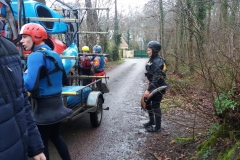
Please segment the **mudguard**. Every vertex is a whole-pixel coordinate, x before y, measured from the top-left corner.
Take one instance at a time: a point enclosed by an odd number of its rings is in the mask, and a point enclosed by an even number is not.
[[[92,107],[97,107],[98,99],[102,94],[100,91],[94,91],[90,92],[90,94],[88,95],[87,102],[87,106]]]

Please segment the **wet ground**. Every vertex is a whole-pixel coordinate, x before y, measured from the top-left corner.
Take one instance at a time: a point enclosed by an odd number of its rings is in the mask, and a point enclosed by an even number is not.
[[[142,126],[142,123],[147,122],[147,113],[141,110],[140,105],[140,98],[146,88],[146,80],[144,76],[145,66],[147,59],[126,59],[124,63],[112,69],[107,71],[107,76],[111,77],[107,82],[110,92],[104,95],[105,100],[104,107],[109,107],[109,110],[104,110],[102,122],[98,128],[92,128],[90,122],[89,113],[72,122],[64,123],[62,125],[62,135],[68,145],[72,159],[75,160],[121,160],[125,159],[140,160],[146,159],[144,151],[145,149],[145,141],[148,134]],[[50,146],[50,158],[53,160],[59,160],[60,158],[55,148],[51,143]]]

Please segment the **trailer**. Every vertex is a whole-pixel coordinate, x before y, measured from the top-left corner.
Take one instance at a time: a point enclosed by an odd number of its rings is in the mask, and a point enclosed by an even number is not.
[[[66,86],[62,88],[62,94],[64,105],[73,110],[74,111],[72,115],[68,117],[65,121],[72,121],[77,119],[83,115],[83,114],[90,113],[90,120],[91,124],[93,127],[97,127],[101,124],[103,112],[103,110],[107,110],[110,108],[103,108],[104,98],[103,94],[108,92],[110,91],[105,88],[104,87],[104,83],[102,83],[102,79],[98,79],[98,80],[88,85],[84,86]],[[100,82],[100,88],[93,87],[99,82]]]
[[[61,93],[63,102],[66,107],[72,109],[73,111],[72,115],[63,120],[64,122],[76,120],[84,114],[89,113],[90,115],[90,121],[93,127],[98,127],[101,123],[103,114],[103,110],[108,110],[109,108],[104,108],[103,104],[105,100],[104,98],[104,94],[109,92],[107,81],[110,78],[106,76],[93,76],[79,75],[78,69],[80,64],[78,63],[79,57],[83,54],[79,53],[74,56],[62,55],[62,53],[74,42],[78,48],[79,46],[79,36],[75,35],[84,34],[108,34],[108,32],[84,31],[80,31],[79,28],[85,15],[83,15],[81,19],[79,19],[77,14],[75,14],[75,18],[65,17],[56,12],[44,5],[38,2],[27,0],[11,0],[13,1],[6,0],[7,6],[2,5],[2,8],[0,7],[1,12],[4,13],[0,18],[5,23],[5,27],[2,34],[7,38],[13,41],[19,49],[20,56],[21,56],[23,61],[26,61],[29,52],[24,52],[18,42],[22,38],[17,34],[20,30],[22,25],[29,22],[37,23],[43,26],[46,30],[49,35],[49,39],[45,42],[55,51],[60,54],[62,59],[70,60],[76,62],[73,67],[75,68],[75,75],[68,75],[68,80],[78,82],[76,83],[71,83],[71,85],[62,87],[62,93]],[[83,8],[77,9],[72,8],[59,0],[56,0],[60,3],[68,7],[72,11],[76,13],[77,10],[105,10],[109,11],[109,8]],[[51,34],[64,34],[66,37],[66,43],[59,42],[59,40],[51,36]],[[84,87],[81,83],[83,79],[90,79],[93,81]],[[35,100],[31,99],[31,95],[29,94],[30,99],[33,111],[35,108]],[[4,4],[5,0],[0,0],[0,3]],[[108,56],[108,54],[101,54],[100,56]]]
[[[107,80],[110,78],[105,75],[106,76],[93,76],[81,75],[75,74],[77,75],[68,75],[68,81],[69,79],[69,83],[73,84],[70,86],[66,86],[62,87],[62,94],[64,105],[69,108],[73,110],[73,114],[65,119],[64,121],[72,121],[77,119],[83,115],[84,114],[89,113],[90,115],[90,120],[92,127],[98,127],[101,123],[103,114],[103,110],[109,110],[109,107],[103,108],[103,104],[105,100],[104,98],[104,94],[109,92],[110,91],[107,85]],[[85,86],[82,85],[82,80],[84,80],[85,79],[89,79],[93,82]],[[79,57],[69,56],[62,56],[62,58],[67,59],[74,59],[78,60],[80,58]],[[107,56],[107,54],[102,54],[99,56]],[[90,56],[94,54],[92,54],[85,54]],[[83,55],[79,54],[79,56]]]

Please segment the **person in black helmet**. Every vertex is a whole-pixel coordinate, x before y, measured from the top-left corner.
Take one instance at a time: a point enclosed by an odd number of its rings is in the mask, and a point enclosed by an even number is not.
[[[148,98],[150,93],[155,89],[161,86],[167,85],[164,80],[166,76],[165,69],[165,60],[161,57],[158,54],[161,49],[161,45],[159,42],[155,41],[151,41],[147,44],[148,50],[147,52],[150,58],[146,66],[146,70],[147,72],[145,74],[148,79],[149,83],[148,89],[144,92],[144,97]],[[162,99],[162,97],[165,92],[165,89],[164,91],[158,92],[152,96],[150,100],[147,102],[146,106],[147,112],[148,110],[149,118],[150,120],[146,123],[142,125],[147,129],[148,132],[154,132],[161,131],[161,114],[160,103]],[[155,125],[155,127],[152,126]]]

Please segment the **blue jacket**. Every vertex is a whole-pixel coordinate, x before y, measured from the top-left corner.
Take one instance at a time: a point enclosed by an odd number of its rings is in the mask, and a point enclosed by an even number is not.
[[[32,96],[38,98],[50,96],[57,95],[61,94],[62,88],[62,78],[58,78],[63,76],[64,73],[65,75],[61,58],[56,52],[52,51],[50,47],[45,44],[35,48],[33,53],[30,54],[27,61],[27,70],[25,74],[24,75],[24,80],[27,90],[32,93]],[[53,58],[57,63],[61,70],[56,70],[56,72],[53,71],[57,68],[56,67],[51,59],[49,57]],[[44,53],[49,56],[45,58],[44,57]]]
[[[2,37],[0,37],[0,101],[0,160],[27,160],[27,156],[32,157],[42,152],[44,148],[41,138],[33,118],[30,107],[30,102],[29,104],[27,93],[25,89],[23,80],[22,75],[22,71],[21,60],[18,51],[14,45],[14,44]]]
[[[96,73],[100,73],[100,72],[104,71],[105,62],[104,61],[104,56],[93,56],[92,60],[94,72]],[[98,61],[97,65],[95,65],[94,61]]]

